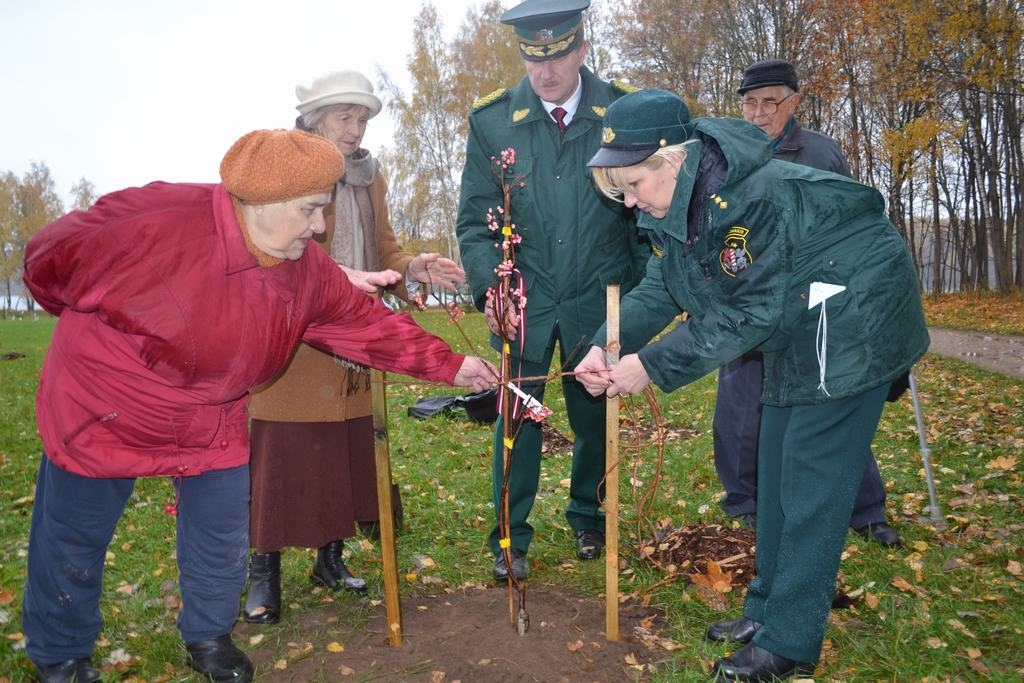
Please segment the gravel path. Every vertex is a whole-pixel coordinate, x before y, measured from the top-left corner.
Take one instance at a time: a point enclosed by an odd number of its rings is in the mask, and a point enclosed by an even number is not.
[[[961,360],[991,371],[997,372],[1011,377],[1024,378],[1024,336],[1005,335],[983,332],[962,331],[939,328],[928,328],[931,339],[929,352]]]

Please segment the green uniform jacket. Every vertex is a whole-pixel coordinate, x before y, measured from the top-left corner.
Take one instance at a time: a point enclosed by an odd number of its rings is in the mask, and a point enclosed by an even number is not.
[[[541,361],[557,324],[568,355],[579,344],[575,360],[580,360],[592,334],[605,320],[605,284],[620,284],[625,293],[641,279],[651,246],[638,235],[633,212],[604,197],[595,187],[586,164],[599,147],[604,110],[625,91],[582,69],[582,100],[563,137],[525,78],[511,90],[500,91],[478,101],[469,117],[469,131],[456,230],[463,264],[476,307],[482,311],[487,289],[495,282],[495,268],[501,260],[500,234],[489,231],[485,221],[488,211],[504,205],[500,180],[492,171],[491,159],[510,147],[516,151],[514,172],[522,176],[526,185],[512,189],[510,214],[522,241],[517,248],[516,263],[524,278],[527,298],[526,332],[521,356],[533,362]],[[491,336],[492,347],[500,349],[497,337]]]
[[[765,353],[764,403],[777,406],[816,403],[855,395],[892,381],[906,371],[929,347],[917,276],[905,243],[885,216],[881,194],[846,177],[773,159],[769,141],[755,126],[737,119],[698,119],[696,141],[690,145],[668,214],[661,220],[645,214],[639,225],[650,230],[654,250],[645,279],[621,304],[621,337],[623,352],[637,351],[684,309],[691,318],[638,353],[652,381],[667,392],[693,381],[755,347]],[[808,308],[813,282],[846,287],[827,300],[825,319],[820,318],[822,303]],[[604,329],[595,335],[594,344],[604,344]],[[819,358],[819,334],[824,338],[824,354]]]

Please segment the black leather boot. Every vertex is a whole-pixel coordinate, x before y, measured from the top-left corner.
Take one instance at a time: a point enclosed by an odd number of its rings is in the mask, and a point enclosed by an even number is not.
[[[36,670],[36,680],[40,683],[93,683],[100,680],[100,671],[92,663],[89,657],[77,659],[71,659],[61,663],[43,666],[37,665]]]
[[[401,498],[399,485],[392,483],[392,508],[394,524],[394,529],[396,533],[404,528],[404,510]],[[358,524],[360,531],[364,536],[373,540],[380,540],[380,530],[378,521],[360,521]]]
[[[249,584],[243,616],[245,622],[255,624],[274,624],[280,621],[281,601],[280,552],[252,553],[249,572]]]
[[[316,561],[312,570],[311,581],[315,584],[321,584],[335,591],[341,588],[356,594],[363,595],[367,593],[366,583],[363,579],[355,577],[347,568],[342,558],[343,546],[343,541],[339,540],[330,542],[318,550]]]
[[[247,683],[253,680],[254,668],[246,654],[233,644],[230,633],[210,639],[186,643],[186,663],[193,669],[217,683]]]

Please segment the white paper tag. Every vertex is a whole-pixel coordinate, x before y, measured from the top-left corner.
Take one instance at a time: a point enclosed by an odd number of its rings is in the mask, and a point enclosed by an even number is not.
[[[820,282],[811,282],[809,291],[808,310],[837,294],[846,290],[846,286]]]

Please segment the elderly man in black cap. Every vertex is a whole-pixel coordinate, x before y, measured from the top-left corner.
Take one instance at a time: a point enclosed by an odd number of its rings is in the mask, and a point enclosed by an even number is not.
[[[512,373],[515,377],[546,377],[558,342],[562,369],[571,371],[594,331],[604,320],[605,284],[618,283],[626,292],[640,280],[650,249],[637,235],[633,212],[602,196],[591,183],[585,164],[600,146],[604,109],[630,88],[598,79],[584,64],[587,54],[582,15],[590,0],[527,0],[505,12],[501,22],[512,25],[527,75],[516,85],[478,99],[470,112],[466,162],[463,172],[457,230],[462,259],[476,307],[485,312],[496,350],[509,339]],[[604,517],[598,492],[604,474],[605,400],[590,396],[569,373],[561,380],[570,425],[575,436],[567,520],[576,537],[576,556],[583,561],[600,557],[604,543]],[[538,423],[525,420],[514,442],[508,485],[509,536],[495,524],[488,543],[496,558],[492,574],[496,580],[507,580],[510,570],[520,580],[528,574],[527,554],[534,530],[527,520],[537,492],[540,472],[541,429]],[[492,160],[510,147],[516,151],[513,173],[522,175],[524,183],[511,188],[510,211],[522,242],[518,245],[515,265],[525,284],[526,307],[499,322],[490,293],[502,254],[488,225],[487,213],[504,204],[502,181],[492,172]],[[499,516],[503,477],[503,425],[500,419],[495,429],[493,495]],[[522,391],[542,400],[545,385],[535,379],[522,382]]]
[[[726,495],[722,503],[726,513],[751,527],[755,526],[757,486],[758,438],[761,420],[761,396],[764,365],[761,352],[753,351],[720,368],[713,431],[715,465]],[[831,138],[801,126],[794,115],[801,98],[796,70],[790,62],[778,58],[753,63],[745,70],[739,89],[743,117],[763,130],[771,139],[775,158],[851,177],[850,168],[841,150]],[[865,468],[849,525],[858,533],[885,546],[900,546],[898,533],[885,521],[885,489],[875,458],[870,457]]]

